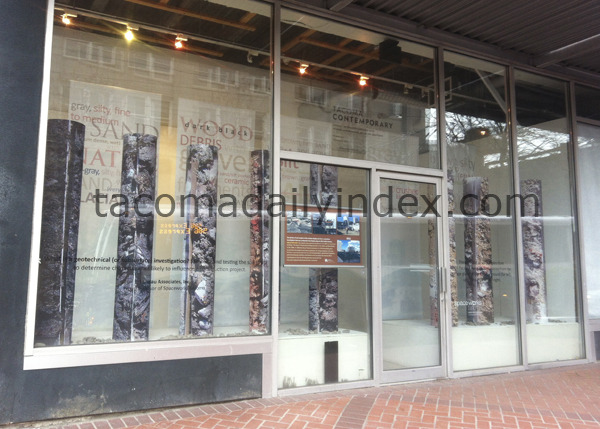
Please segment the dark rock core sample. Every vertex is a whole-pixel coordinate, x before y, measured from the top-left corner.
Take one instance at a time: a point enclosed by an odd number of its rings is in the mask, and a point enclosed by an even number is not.
[[[35,328],[35,342],[49,346],[71,344],[71,339],[77,251],[85,132],[85,126],[77,122],[66,120],[53,119],[48,121],[47,142],[45,164],[40,253]]]
[[[155,194],[157,136],[136,134],[123,135],[123,159],[121,177],[121,192],[130,202],[139,200],[137,212],[131,204],[119,219],[117,254],[115,304],[113,327],[113,340],[120,341],[148,340],[149,322],[154,222],[152,213]]]
[[[250,220],[250,256],[249,325],[250,331],[263,333],[267,332],[268,327],[269,309],[270,267],[270,224],[269,217],[266,212],[270,190],[269,150],[256,150],[251,153],[251,194],[256,196],[251,203],[251,210],[252,216]]]
[[[309,268],[309,330],[319,332],[333,332],[338,331],[338,268]]]
[[[308,329],[311,331],[320,331],[319,310],[319,293],[320,269],[316,268],[309,268],[309,325]]]
[[[309,275],[309,330],[320,332],[332,332],[338,330],[338,268],[311,268]],[[338,168],[334,166],[317,164],[310,164],[310,203],[322,207],[336,208],[338,204]],[[321,224],[325,225],[325,219],[320,218]]]
[[[329,269],[321,267],[319,275],[319,314],[320,332],[334,332],[338,330],[338,268],[333,268]]]
[[[310,164],[310,203],[316,205],[333,207],[337,207],[338,203],[337,191],[338,189],[338,170],[336,166],[316,164]]]
[[[185,298],[186,308],[186,333],[198,336],[212,335],[214,324],[214,299],[215,277],[217,208],[218,149],[213,146],[198,144],[189,146],[187,169],[186,189],[190,196],[186,201],[186,214],[190,232],[186,245],[187,273],[187,294]]]
[[[542,218],[542,185],[540,180],[530,179],[521,181],[521,195],[523,196],[522,233],[524,264],[524,276],[526,296],[526,317],[528,323],[538,322],[547,318],[544,242],[544,230]]]
[[[465,243],[465,268],[466,298],[468,302],[467,311],[467,322],[479,325],[494,323],[492,279],[492,262],[491,229],[490,220],[484,215],[488,208],[481,204],[488,192],[488,179],[481,177],[472,177],[464,180],[464,195],[473,195],[465,200],[465,214],[469,214],[465,221],[464,239]]]
[[[457,261],[456,238],[456,230],[455,219],[453,216],[455,207],[454,198],[454,176],[452,171],[448,170],[447,190],[448,196],[448,206],[449,214],[448,218],[449,238],[449,251],[450,281],[451,302],[452,322],[452,326],[458,326],[458,306],[456,305],[458,301],[458,284]]]

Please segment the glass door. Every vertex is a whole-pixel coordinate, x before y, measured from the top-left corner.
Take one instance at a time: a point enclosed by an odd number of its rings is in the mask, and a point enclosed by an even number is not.
[[[281,259],[279,285],[278,372],[278,388],[283,389],[339,383],[369,383],[372,378],[370,295],[369,214],[369,170],[331,164],[285,160],[281,164],[281,192],[286,203],[281,225]]]
[[[375,274],[374,312],[377,316],[380,357],[378,361],[381,382],[389,382],[445,376],[445,361],[442,337],[444,321],[441,267],[442,254],[440,250],[442,218],[442,199],[440,189],[441,179],[377,172],[375,185],[377,191],[373,207],[374,212],[375,244],[374,248],[377,267]]]

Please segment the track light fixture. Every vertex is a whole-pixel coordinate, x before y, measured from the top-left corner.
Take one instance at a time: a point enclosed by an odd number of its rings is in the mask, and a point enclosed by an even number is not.
[[[253,63],[253,59],[259,55],[259,52],[254,50],[249,50],[247,54],[247,58],[246,58],[248,63]]]
[[[74,18],[78,17],[77,16],[76,14],[64,13],[61,15],[61,19],[64,25],[69,25],[72,23],[71,19]]]
[[[364,86],[367,84],[367,80],[370,78],[364,76],[360,76],[359,83],[360,86]]]
[[[124,34],[125,39],[129,42],[133,40],[134,40],[135,37],[133,33],[134,30],[138,30],[138,28],[133,27],[129,25],[127,25],[127,30]]]
[[[306,73],[308,66],[308,64],[303,64],[305,63],[301,64],[298,70],[300,75],[304,75]]]
[[[175,41],[174,46],[176,49],[182,49],[184,46],[183,42],[187,42],[188,39],[186,38],[181,34],[177,34]]]

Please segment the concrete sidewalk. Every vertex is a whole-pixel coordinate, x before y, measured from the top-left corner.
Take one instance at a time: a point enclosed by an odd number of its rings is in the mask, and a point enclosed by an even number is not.
[[[102,417],[73,419],[26,426],[33,427],[76,429],[165,428],[176,429],[201,428],[291,428],[295,429],[358,428],[372,429],[385,428],[600,428],[600,364],[584,365],[506,374],[424,382],[344,391],[235,402]]]

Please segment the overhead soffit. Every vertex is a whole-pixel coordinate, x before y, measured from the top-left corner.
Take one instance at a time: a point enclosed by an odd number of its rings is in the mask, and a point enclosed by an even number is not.
[[[558,65],[600,75],[600,3],[596,0],[534,0],[530,1],[508,0],[497,2],[486,0],[336,0],[328,0],[324,7],[335,8],[335,4],[344,4],[344,8],[338,8],[340,14],[349,7],[361,8],[368,12],[373,12],[412,22],[419,27],[425,29],[434,29],[492,46],[513,54],[523,54],[527,56],[531,65],[542,68]]]

